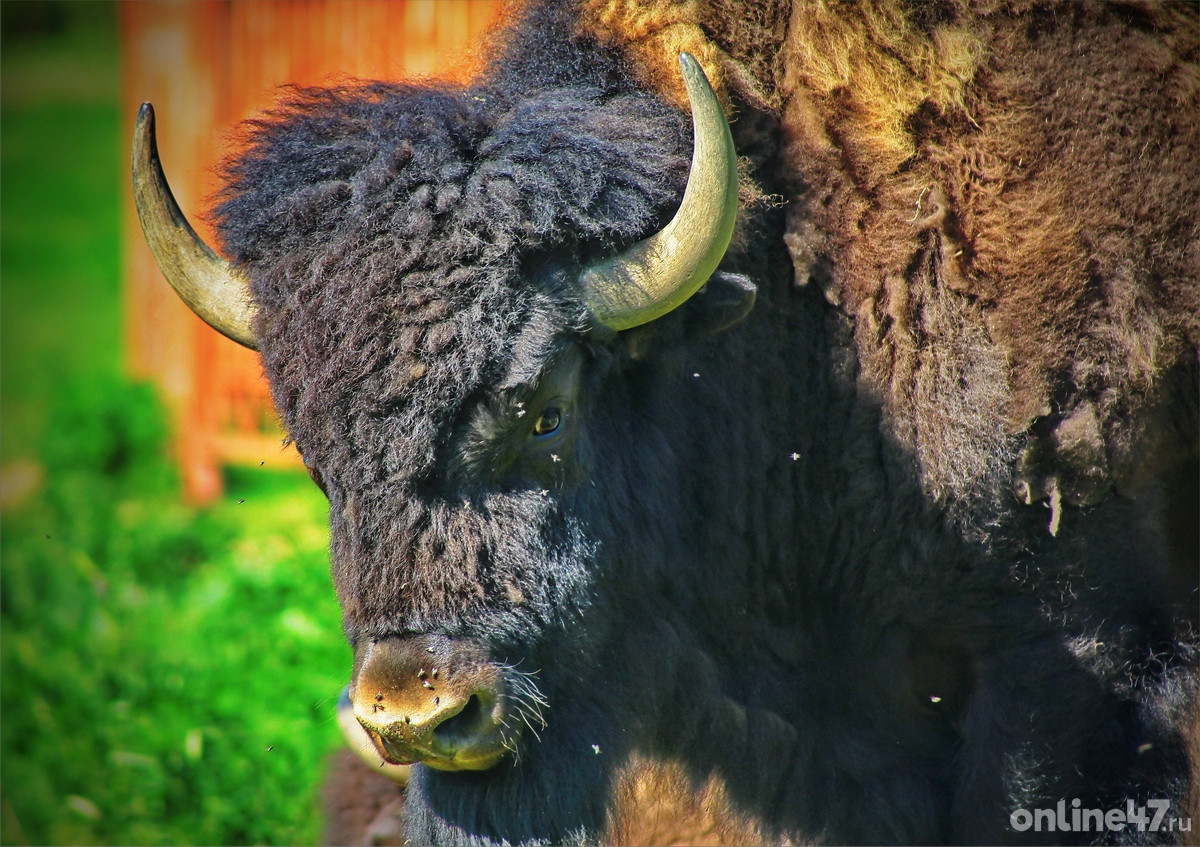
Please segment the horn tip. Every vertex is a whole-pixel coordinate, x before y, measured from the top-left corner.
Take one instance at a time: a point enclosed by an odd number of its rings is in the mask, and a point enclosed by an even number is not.
[[[679,57],[680,66],[685,85],[689,91],[689,98],[694,96],[695,86],[701,86],[701,90],[706,88],[711,90],[711,84],[702,66],[694,56],[687,52],[680,52]]]
[[[153,105],[148,101],[141,104],[137,112],[135,123],[135,138],[141,138],[148,137],[153,139],[155,135],[156,120]]]

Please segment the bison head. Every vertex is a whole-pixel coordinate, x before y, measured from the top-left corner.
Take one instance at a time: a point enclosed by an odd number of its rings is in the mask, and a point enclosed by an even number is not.
[[[356,716],[388,762],[421,762],[446,771],[518,767],[551,742],[591,756],[620,741],[601,730],[582,735],[589,710],[604,708],[570,694],[578,679],[592,675],[614,637],[638,612],[611,608],[680,552],[691,517],[672,462],[684,427],[677,408],[655,392],[659,373],[680,363],[645,356],[650,323],[664,318],[709,329],[746,314],[755,292],[747,280],[718,273],[699,316],[677,309],[711,278],[731,239],[739,190],[730,129],[699,65],[685,53],[680,59],[695,121],[690,170],[684,124],[678,112],[645,93],[584,87],[527,92],[372,84],[352,89],[302,91],[251,130],[248,150],[231,164],[218,218],[231,266],[196,238],[170,196],[154,147],[153,112],[142,107],[134,150],[135,194],[146,235],[168,280],[199,315],[232,339],[260,350],[278,408],[312,476],[329,498],[334,579],[356,660],[349,695]]]

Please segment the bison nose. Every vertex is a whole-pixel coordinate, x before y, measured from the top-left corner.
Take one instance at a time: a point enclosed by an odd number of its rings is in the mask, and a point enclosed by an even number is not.
[[[375,743],[382,758],[393,764],[421,762],[443,770],[484,770],[496,764],[510,742],[505,733],[503,677],[499,667],[487,661],[481,648],[435,636],[387,637],[362,643],[356,653],[355,673],[349,690],[353,713]]]

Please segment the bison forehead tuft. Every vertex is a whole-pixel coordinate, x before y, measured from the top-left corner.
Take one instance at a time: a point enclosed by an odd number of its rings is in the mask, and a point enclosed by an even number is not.
[[[400,84],[371,83],[332,90],[294,90],[275,112],[247,125],[245,151],[225,165],[227,184],[215,213],[221,238],[232,260],[246,268],[259,309],[257,332],[265,366],[284,422],[310,459],[352,475],[362,484],[429,472],[438,434],[479,384],[502,375],[510,336],[551,296],[562,299],[562,277],[541,272],[552,265],[567,268],[617,250],[661,226],[677,204],[687,177],[690,142],[686,117],[644,93],[604,93],[592,88],[548,89],[517,96],[498,89],[419,88]]]

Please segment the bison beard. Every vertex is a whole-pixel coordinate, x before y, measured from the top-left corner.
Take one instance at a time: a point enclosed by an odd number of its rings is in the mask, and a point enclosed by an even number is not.
[[[1195,607],[1199,184],[1193,158],[1200,135],[1195,7],[1038,5],[992,13],[955,4],[829,9],[810,3],[580,3],[533,3],[498,35],[490,68],[469,88],[382,83],[292,92],[276,111],[248,125],[246,150],[231,161],[217,216],[226,253],[252,286],[255,337],[281,416],[330,502],[334,580],[356,656],[355,711],[393,759],[419,759],[406,794],[405,835],[415,843],[592,842],[639,837],[636,805],[652,793],[704,806],[706,832],[732,841],[862,843],[1162,840],[1164,833],[1014,831],[1009,815],[1076,799],[1092,810],[1169,799],[1171,819],[1188,815],[1187,728],[1194,725],[1196,650],[1171,612],[1168,565],[1183,562],[1181,607]],[[696,55],[733,109],[742,173],[738,230],[717,274],[681,308],[619,332],[595,317],[581,278],[669,221],[688,180],[691,143],[674,61],[681,49]],[[336,801],[361,816],[378,787]]]

